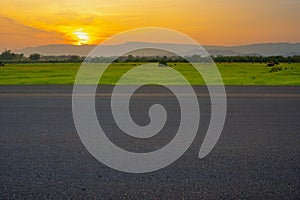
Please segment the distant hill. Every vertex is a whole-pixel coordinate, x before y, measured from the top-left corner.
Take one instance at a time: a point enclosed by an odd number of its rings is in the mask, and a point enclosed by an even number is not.
[[[44,55],[56,55],[54,56],[62,55],[75,55],[84,56],[88,54],[92,49],[96,47],[96,45],[80,45],[82,46],[63,44],[55,44],[51,45],[47,45],[34,47],[28,47],[23,49],[15,50],[14,52],[18,53],[22,53],[26,56],[27,56],[34,53],[38,53]]]
[[[255,44],[239,46],[224,47],[220,46],[210,46],[206,47],[206,50],[211,51],[216,50],[221,52],[228,51],[236,52],[239,55],[252,55],[273,56],[279,55],[284,56],[300,55],[300,43],[267,43],[263,44]]]
[[[158,56],[162,57],[160,56],[165,56],[169,57],[176,56],[176,54],[162,50],[156,49],[138,49],[140,50],[135,50],[128,53],[124,54],[126,56],[130,55],[135,56],[141,56],[139,57],[147,56],[154,57]]]
[[[254,44],[239,46],[204,46],[210,55],[221,55],[225,56],[244,55],[249,55],[274,56],[278,55],[285,56],[300,55],[300,43],[268,43],[264,44]],[[131,42],[127,43],[107,46],[103,46],[103,51],[102,56],[114,56],[126,48],[135,49],[140,47],[145,44],[154,49],[145,51],[141,50],[131,52],[131,54],[135,56],[150,55],[154,56],[159,55],[171,55],[167,52],[164,53],[160,50],[155,50],[156,47],[158,49],[166,47],[170,49],[179,49],[183,55],[193,55],[199,52],[195,50],[197,46],[190,44],[169,44],[151,43]],[[75,45],[59,44],[54,44],[52,45],[48,45],[42,46],[32,47],[16,50],[13,52],[19,53],[23,53],[27,56],[34,53],[38,53],[44,55],[74,55],[85,56],[89,54],[97,45],[83,45],[79,46]],[[206,55],[206,52],[201,52],[200,55]]]

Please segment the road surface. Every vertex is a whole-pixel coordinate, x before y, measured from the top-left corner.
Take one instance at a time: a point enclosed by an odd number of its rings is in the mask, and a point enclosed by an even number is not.
[[[55,198],[138,199],[197,199],[234,198],[259,199],[266,198],[295,199],[300,197],[300,86],[230,86],[226,87],[228,98],[228,110],[225,125],[221,137],[212,152],[202,160],[197,157],[206,130],[209,123],[210,109],[210,102],[207,92],[204,87],[194,87],[197,92],[201,111],[201,119],[198,134],[194,142],[185,154],[171,165],[158,171],[144,174],[132,174],[116,171],[102,164],[90,155],[81,142],[75,128],[72,116],[71,94],[72,86],[0,86],[0,199],[31,198]],[[113,126],[108,107],[110,100],[109,94],[111,87],[102,87],[96,98],[96,110],[104,117],[102,123],[112,141],[127,150],[140,152],[149,151],[161,148],[171,140],[177,127],[179,116],[174,98],[165,90],[158,87],[148,87],[140,90],[138,94],[133,98],[132,115],[134,120],[141,125],[149,123],[146,112],[149,105],[154,102],[165,104],[168,112],[172,116],[165,124],[169,126],[165,132],[145,141],[141,139],[133,139],[122,134]]]

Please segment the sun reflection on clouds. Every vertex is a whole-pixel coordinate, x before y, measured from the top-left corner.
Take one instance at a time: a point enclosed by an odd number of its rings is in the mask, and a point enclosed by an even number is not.
[[[219,0],[204,1],[194,0],[181,1],[177,0],[165,0],[163,4],[158,0],[147,1],[143,0],[113,0],[100,2],[96,0],[76,0],[70,1],[48,0],[12,0],[1,2],[0,13],[0,23],[2,30],[0,40],[0,48],[18,48],[43,44],[56,44],[56,43],[81,45],[86,44],[97,44],[117,33],[135,28],[148,27],[161,27],[173,29],[184,33],[192,37],[201,44],[210,45],[240,45],[252,43],[281,42],[299,42],[299,32],[300,0],[286,0],[246,1],[232,0],[224,2]],[[159,42],[165,42],[164,36]],[[6,19],[13,20],[10,24]],[[136,38],[138,42],[142,38]],[[279,23],[281,28],[277,27]]]
[[[76,31],[73,31],[74,40],[78,42],[76,42],[77,45],[88,44],[90,41],[90,37],[88,33],[86,32],[81,28],[78,29],[74,30]]]

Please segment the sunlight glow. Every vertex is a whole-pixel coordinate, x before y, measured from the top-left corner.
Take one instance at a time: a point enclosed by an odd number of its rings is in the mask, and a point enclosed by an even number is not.
[[[73,32],[73,34],[75,37],[74,39],[78,42],[76,43],[77,45],[88,44],[90,40],[90,37],[87,32],[84,32],[82,28],[80,28]]]
[[[84,1],[80,0],[65,1],[57,0],[12,0],[6,1],[2,0],[0,10],[0,49],[10,48],[15,49],[50,44],[71,44],[75,45],[92,44],[98,44],[118,33],[132,29],[146,27],[159,27],[173,29],[188,35],[203,45],[220,45],[225,46],[242,45],[255,43],[300,42],[300,28],[299,24],[300,14],[300,0],[269,0],[263,1],[255,0],[251,1],[231,0],[226,1],[218,0],[203,1],[199,0],[165,0],[163,4],[158,0],[111,0],[107,1],[91,0]],[[165,42],[166,37],[160,38],[155,37],[160,42]],[[135,38],[136,41],[145,41],[144,38]]]

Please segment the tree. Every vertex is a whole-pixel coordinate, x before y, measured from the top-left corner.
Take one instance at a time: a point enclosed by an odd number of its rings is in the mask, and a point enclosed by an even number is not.
[[[132,56],[131,54],[127,56],[127,61],[129,62],[133,62],[134,60],[133,54]]]
[[[160,60],[158,66],[161,67],[168,66],[166,61],[164,60]]]
[[[80,57],[76,55],[71,55],[69,59],[69,61],[73,62],[80,61]]]
[[[17,54],[11,52],[11,50],[5,50],[5,51],[1,53],[0,58],[0,60],[13,60],[17,58]]]
[[[35,61],[36,61],[40,59],[40,54],[34,53],[36,54],[31,54],[29,57],[30,60]]]
[[[20,54],[18,54],[17,57],[17,61],[20,62],[20,61],[24,56],[24,54],[22,53]]]

